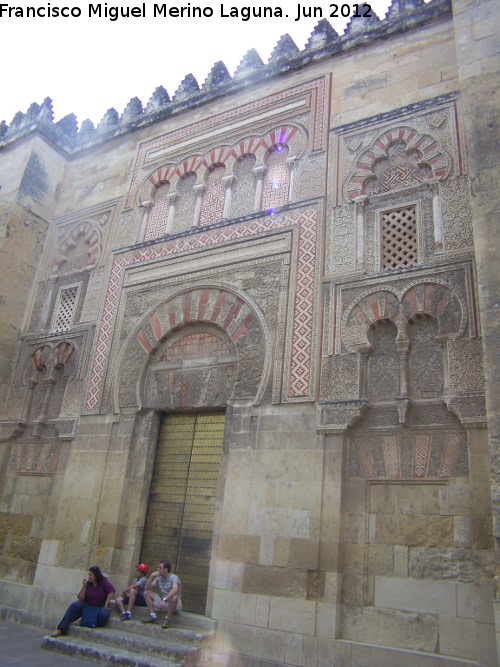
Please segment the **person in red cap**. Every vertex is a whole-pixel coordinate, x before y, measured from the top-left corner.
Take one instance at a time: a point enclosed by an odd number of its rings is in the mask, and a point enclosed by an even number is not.
[[[145,564],[139,564],[135,566],[135,577],[132,582],[121,594],[116,600],[117,607],[120,613],[120,617],[123,621],[132,619],[132,609],[134,605],[147,607],[147,603],[144,596],[144,592],[147,581],[147,574],[150,568]]]

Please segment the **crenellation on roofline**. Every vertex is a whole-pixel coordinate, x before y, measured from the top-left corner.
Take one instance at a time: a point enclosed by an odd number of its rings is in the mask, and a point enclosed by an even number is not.
[[[370,17],[352,17],[342,35],[338,35],[326,18],[321,20],[314,28],[304,48],[300,50],[288,33],[280,37],[267,63],[264,63],[255,49],[251,49],[244,55],[232,77],[222,61],[216,62],[201,86],[192,73],[186,75],[172,97],[161,84],[156,88],[145,106],[138,97],[133,97],[120,115],[116,109],[109,108],[96,126],[86,118],[78,129],[77,116],[73,112],[55,123],[50,96],[40,104],[33,102],[26,113],[17,112],[9,125],[4,120],[0,122],[0,150],[34,132],[40,133],[58,149],[69,156],[118,136],[203,104],[208,101],[270,78],[301,69],[312,62],[344,52],[393,35],[417,28],[443,18],[451,14],[451,0],[432,0],[425,4],[423,0],[393,0],[384,18],[380,19],[374,15]]]

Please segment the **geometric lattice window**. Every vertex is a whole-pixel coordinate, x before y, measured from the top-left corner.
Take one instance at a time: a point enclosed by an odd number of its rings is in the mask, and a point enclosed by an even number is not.
[[[226,170],[225,166],[219,165],[212,169],[207,176],[206,185],[206,189],[203,196],[201,214],[200,213],[199,226],[201,227],[219,222],[222,218],[224,208],[226,187],[222,179]]]
[[[76,285],[65,289],[61,289],[58,296],[58,301],[57,308],[54,315],[52,327],[52,332],[63,332],[70,329],[74,321],[78,299],[78,294],[80,286]]]
[[[268,154],[266,162],[267,170],[263,183],[262,202],[261,208],[264,210],[273,209],[287,204],[289,199],[290,175],[290,167],[287,161],[288,147],[279,144]]]
[[[418,240],[416,206],[415,205],[384,212],[381,215],[381,244],[382,270],[391,270],[413,266],[418,264]]]
[[[169,182],[162,182],[156,187],[153,199],[153,205],[149,213],[146,230],[144,237],[144,241],[152,240],[160,237],[166,234],[168,218],[170,203],[167,197],[170,187]]]

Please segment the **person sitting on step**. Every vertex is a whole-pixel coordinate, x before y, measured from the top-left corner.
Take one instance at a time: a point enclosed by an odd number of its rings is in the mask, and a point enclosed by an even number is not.
[[[56,631],[50,636],[57,637],[67,634],[70,624],[81,617],[85,605],[99,608],[99,614],[97,618],[97,627],[102,627],[108,622],[110,615],[110,602],[115,590],[111,583],[102,573],[98,566],[93,566],[89,568],[87,577],[83,579],[83,584],[78,596],[78,600],[70,604],[62,620],[58,625]]]
[[[119,611],[121,620],[123,621],[132,619],[132,610],[134,605],[146,607],[147,605],[144,595],[144,592],[147,581],[147,574],[150,568],[145,564],[139,564],[135,566],[135,577],[130,585],[122,592],[120,597],[116,598],[116,604]]]
[[[162,626],[165,630],[170,627],[172,615],[180,612],[182,607],[181,594],[181,583],[179,577],[171,572],[171,564],[167,561],[159,563],[157,570],[150,575],[146,584],[145,597],[149,612],[149,618],[142,623],[157,623],[157,616],[154,610],[161,611],[166,611],[166,617]]]

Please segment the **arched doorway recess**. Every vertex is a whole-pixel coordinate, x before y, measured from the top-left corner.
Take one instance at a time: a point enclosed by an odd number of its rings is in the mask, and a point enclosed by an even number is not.
[[[153,429],[146,455],[151,461],[141,494],[144,517],[139,559],[153,567],[161,560],[168,559],[181,578],[183,586],[183,608],[188,611],[205,614],[214,529],[219,493],[219,474],[223,453],[227,402],[259,403],[269,382],[271,366],[270,339],[268,328],[261,311],[248,295],[219,287],[184,290],[157,306],[145,316],[129,334],[120,358],[115,395],[120,408],[139,405],[137,432],[141,432],[140,419],[153,411],[159,415],[159,430]]]

